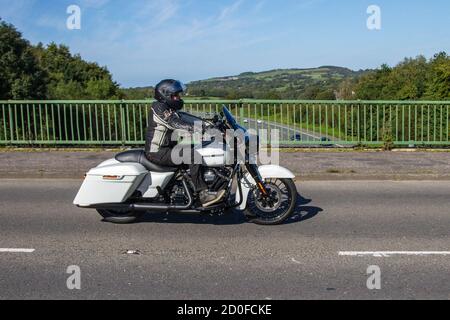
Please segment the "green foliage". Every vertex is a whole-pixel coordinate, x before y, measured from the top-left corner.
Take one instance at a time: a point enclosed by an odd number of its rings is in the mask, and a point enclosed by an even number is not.
[[[96,63],[85,62],[79,55],[72,55],[68,47],[52,43],[45,48],[39,44],[35,50],[43,69],[49,74],[49,82],[47,96],[50,99],[60,100],[67,99],[117,99],[122,97],[118,84],[113,81],[111,75],[106,67],[101,67]]]
[[[338,89],[336,92],[336,98],[339,100],[354,100],[355,96],[354,87],[357,80],[356,78],[354,79],[346,79],[342,81],[339,85]]]
[[[121,93],[122,93],[124,99],[131,100],[142,100],[153,99],[154,92],[154,88],[152,87],[144,87],[140,88],[133,88],[121,89]]]
[[[318,92],[315,97],[316,100],[335,100],[335,94],[333,90],[331,89],[326,89],[328,90],[323,90]]]
[[[388,151],[392,150],[394,147],[394,140],[392,132],[392,127],[390,122],[386,122],[383,128],[382,129],[382,133],[383,147],[382,145],[383,150]]]
[[[32,48],[28,41],[23,39],[21,33],[16,30],[15,27],[0,20],[0,99],[21,99],[44,98],[46,90],[46,74],[39,65],[36,57],[34,56]]]
[[[355,72],[349,69],[330,66],[322,66],[324,67],[309,69],[291,69],[275,70],[257,73],[247,72],[241,74],[237,76],[218,78],[192,82],[188,85],[189,93],[194,96],[212,96],[221,98],[232,99],[250,98],[259,99],[284,99],[335,100],[336,96],[335,91],[339,88],[339,84],[346,79],[352,79],[364,73],[364,71]]]
[[[33,47],[27,40],[23,39],[21,34],[10,24],[0,21],[0,99],[50,99],[54,100],[73,99],[119,99],[123,97],[118,84],[113,81],[110,73],[106,67],[101,67],[96,63],[85,62],[79,55],[72,55],[68,47],[51,43],[45,48],[41,43]]]
[[[281,69],[262,72],[246,72],[236,76],[217,78],[192,82],[188,85],[189,95],[203,99],[210,97],[222,98],[235,100],[244,98],[257,99],[266,99],[345,100],[450,100],[450,58],[444,51],[428,60],[422,56],[407,58],[393,68],[383,64],[379,69],[354,71],[344,68],[328,66],[310,69]],[[51,43],[47,46],[40,44],[32,46],[14,26],[0,20],[0,99],[50,99],[54,100],[75,99],[153,99],[153,87],[121,89],[113,79],[107,68],[94,63],[84,61],[79,55],[73,55],[67,46]]]
[[[428,61],[423,55],[413,59],[407,58],[392,69],[386,65],[382,65],[380,69],[362,76],[357,83],[354,88],[357,98],[364,100],[450,100],[450,57],[445,53],[439,53]]]
[[[105,77],[97,79],[91,79],[87,82],[85,91],[87,97],[95,97],[95,99],[105,100],[110,99],[116,99],[119,97],[118,88],[116,84],[112,82],[109,77],[105,76]]]
[[[424,99],[443,99],[447,100],[450,99],[450,57],[446,53],[442,52],[437,54],[436,54],[430,62],[430,70],[427,76],[426,89],[424,95]]]

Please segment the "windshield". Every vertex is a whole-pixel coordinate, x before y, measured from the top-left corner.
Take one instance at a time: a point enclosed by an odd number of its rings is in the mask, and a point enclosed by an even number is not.
[[[241,129],[242,130],[246,133],[247,129],[239,125],[236,120],[232,114],[224,104],[223,108],[223,112],[229,125],[230,125],[232,129],[237,130]]]

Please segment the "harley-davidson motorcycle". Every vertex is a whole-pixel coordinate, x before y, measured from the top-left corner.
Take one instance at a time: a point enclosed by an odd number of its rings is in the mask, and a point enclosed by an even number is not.
[[[268,225],[281,224],[292,215],[295,209],[298,195],[294,181],[295,175],[287,169],[276,165],[258,165],[250,160],[257,155],[249,153],[248,143],[254,136],[246,129],[240,126],[226,106],[223,106],[223,111],[220,116],[215,115],[213,119],[204,119],[186,114],[182,114],[191,120],[196,118],[224,134],[229,129],[243,131],[244,135],[233,140],[234,146],[230,147],[226,142],[213,139],[204,142],[198,150],[202,157],[203,178],[212,192],[227,190],[221,202],[210,207],[203,208],[195,193],[188,166],[170,167],[158,165],[149,161],[143,149],[134,149],[117,154],[115,158],[106,161],[89,171],[74,201],[78,207],[96,209],[105,221],[116,223],[130,223],[135,221],[145,213],[162,213],[211,214],[221,215],[225,213],[243,211],[248,220],[257,224]],[[247,147],[242,162],[237,157],[238,143],[245,143]]]

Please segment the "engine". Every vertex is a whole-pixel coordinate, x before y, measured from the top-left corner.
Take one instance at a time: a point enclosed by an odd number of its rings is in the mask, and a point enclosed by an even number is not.
[[[233,170],[226,168],[203,168],[203,178],[207,185],[210,191],[218,191],[227,187],[228,184],[231,179],[230,176]],[[174,205],[183,205],[187,204],[189,200],[183,185],[182,181],[176,181],[172,187],[168,194],[170,203]]]
[[[208,186],[210,191],[217,191],[222,189],[226,187],[228,184],[230,180],[231,170],[227,168],[205,168],[203,174],[203,178],[206,183]]]
[[[177,181],[174,185],[171,191],[170,196],[170,202],[174,205],[184,205],[188,203],[188,198],[186,194],[186,192],[183,185],[181,181]]]

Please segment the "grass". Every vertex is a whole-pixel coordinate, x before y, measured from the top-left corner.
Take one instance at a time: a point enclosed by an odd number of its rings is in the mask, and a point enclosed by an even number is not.
[[[293,119],[287,119],[285,115],[282,118],[281,113],[277,113],[269,115],[257,115],[256,119],[253,115],[249,116],[249,112],[248,109],[244,109],[244,118],[247,118],[257,120],[263,120],[267,122],[271,122],[286,125],[294,129],[302,129],[317,135],[321,137],[323,136],[327,136],[334,139],[332,140],[345,141],[349,141],[353,142],[358,143],[357,138],[345,135],[342,131],[335,127],[334,128],[328,125],[323,124],[319,125],[315,124],[314,126],[311,122],[297,122],[293,123]]]
[[[326,170],[326,173],[337,174],[351,173],[353,174],[357,173],[356,171],[352,169],[350,170],[343,170],[332,168]]]

